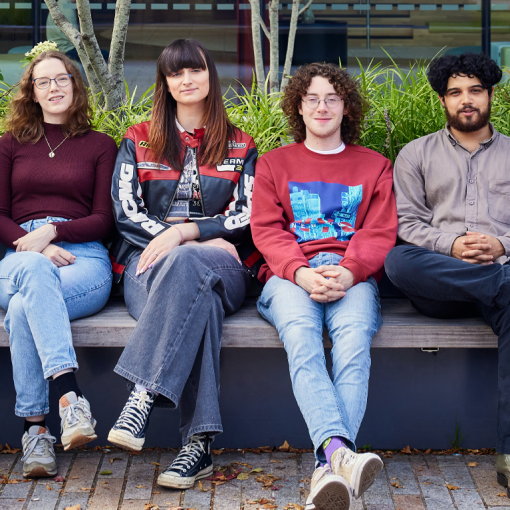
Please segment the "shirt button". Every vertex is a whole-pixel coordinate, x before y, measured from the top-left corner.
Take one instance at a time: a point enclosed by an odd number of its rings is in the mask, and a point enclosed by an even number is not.
[[[472,205],[474,204],[474,201],[470,201],[469,204]]]
[[[475,182],[473,181],[475,180],[471,179],[468,181],[472,184]]]

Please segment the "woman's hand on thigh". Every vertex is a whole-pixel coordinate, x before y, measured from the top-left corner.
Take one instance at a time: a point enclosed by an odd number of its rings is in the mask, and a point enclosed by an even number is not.
[[[212,246],[220,248],[226,251],[232,255],[240,264],[241,261],[236,248],[233,244],[221,238],[217,238],[215,239],[211,239],[207,241],[198,242],[197,244],[201,246]]]
[[[175,248],[181,244],[181,236],[176,228],[170,228],[152,240],[147,246],[141,255],[137,266],[136,275],[143,274],[147,269],[151,269],[156,263],[171,252]]]
[[[54,244],[50,244],[40,252],[45,256],[58,267],[62,267],[71,264],[73,264],[76,259],[76,257],[66,250]]]
[[[13,242],[16,247],[16,252],[27,251],[32,251],[41,253],[51,242],[57,236],[53,224],[47,224],[30,232]]]

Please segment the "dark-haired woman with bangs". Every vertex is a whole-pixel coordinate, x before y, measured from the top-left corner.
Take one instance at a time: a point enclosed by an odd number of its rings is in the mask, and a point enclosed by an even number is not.
[[[53,380],[60,396],[59,407],[62,424],[62,443],[66,450],[87,443],[97,438],[89,404],[79,389],[74,373],[78,368],[69,321],[96,313],[104,306],[109,296],[112,282],[112,271],[108,253],[101,240],[110,234],[114,224],[110,200],[111,180],[117,149],[114,139],[92,130],[86,87],[75,64],[63,52],[43,52],[30,63],[20,80],[19,89],[12,102],[7,122],[7,133],[0,138],[0,241],[8,248],[4,259],[0,261],[0,306],[7,311],[4,325],[9,335],[16,397],[15,414],[25,418],[23,438],[23,476],[56,476],[57,468],[53,444],[56,440],[46,426],[45,416],[49,411],[49,381]]]
[[[177,458],[158,478],[158,484],[184,490],[212,472],[210,444],[214,436],[222,431],[219,403],[219,361],[223,317],[237,311],[243,302],[248,284],[260,258],[251,241],[250,227],[251,199],[257,150],[251,137],[237,129],[230,123],[224,107],[217,71],[209,52],[197,41],[179,39],[166,47],[158,60],[153,113],[150,121],[131,127],[122,142],[117,160],[112,187],[115,217],[120,235],[111,251],[117,282],[124,273],[124,293],[129,312],[138,323],[114,371],[133,383],[132,392],[108,438],[116,446],[139,451],[144,443],[149,416],[154,406],[180,407],[183,448]]]

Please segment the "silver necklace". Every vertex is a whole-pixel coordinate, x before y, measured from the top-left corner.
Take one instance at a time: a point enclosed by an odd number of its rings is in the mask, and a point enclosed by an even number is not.
[[[50,158],[54,158],[55,157],[55,153],[54,151],[60,147],[66,140],[68,137],[67,135],[62,142],[54,149],[52,149],[44,132],[43,135],[45,139],[50,150],[50,153],[48,154]]]

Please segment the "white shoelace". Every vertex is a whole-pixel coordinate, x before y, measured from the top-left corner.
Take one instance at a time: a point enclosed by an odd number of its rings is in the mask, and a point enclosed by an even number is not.
[[[71,404],[65,408],[61,426],[61,433],[63,433],[64,425],[65,421],[71,427],[75,425],[80,423],[80,419],[76,411],[81,411],[87,420],[91,421],[92,417],[90,410],[87,405],[83,398],[79,397],[78,402]]]
[[[346,467],[350,467],[356,462],[356,458],[354,453],[348,448],[338,448],[336,456],[334,460],[335,467],[341,466]]]
[[[118,428],[123,428],[129,430],[134,436],[143,429],[154,400],[145,390],[141,392],[132,392],[117,421],[116,426]]]
[[[195,463],[202,453],[206,453],[204,446],[204,443],[208,440],[203,436],[192,436],[189,443],[183,447],[174,461],[166,471],[183,471],[190,468]]]
[[[46,441],[48,441],[54,444],[56,441],[55,437],[46,432],[41,434],[35,435],[33,436],[29,435],[28,438],[24,444],[24,448],[25,452],[20,461],[24,462],[33,454],[40,456],[45,454],[47,446]]]

